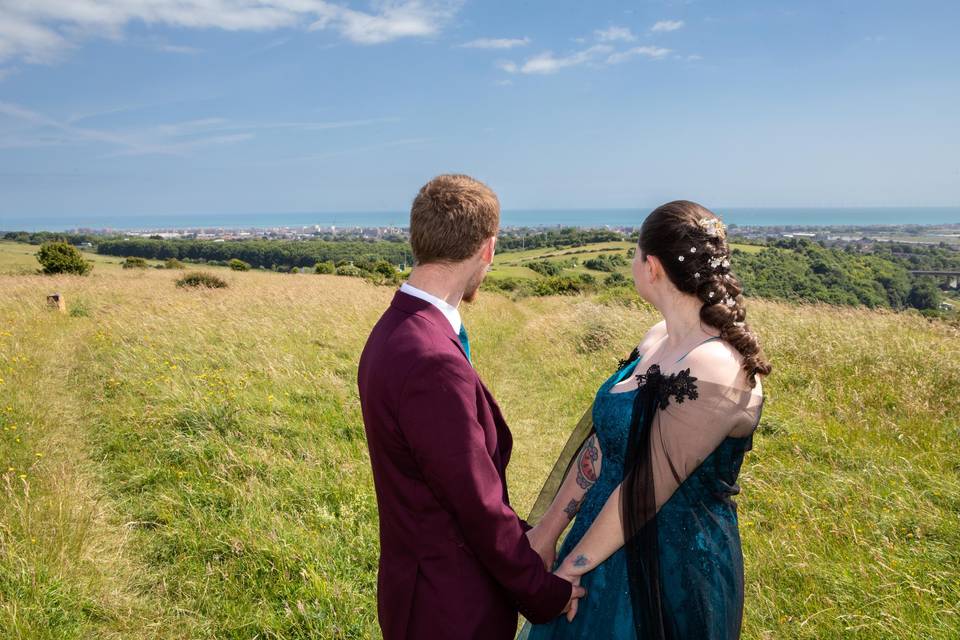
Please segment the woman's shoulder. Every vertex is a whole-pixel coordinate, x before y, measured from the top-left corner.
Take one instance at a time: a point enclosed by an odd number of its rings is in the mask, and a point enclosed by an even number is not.
[[[745,389],[751,388],[747,374],[743,367],[744,357],[735,347],[724,339],[706,341],[694,349],[684,358],[683,364],[691,369],[691,374],[702,380],[729,387]],[[756,385],[753,389],[756,393],[762,393],[759,378]]]
[[[637,347],[637,352],[642,354],[643,353],[666,335],[666,324],[665,320],[661,320],[648,330]]]

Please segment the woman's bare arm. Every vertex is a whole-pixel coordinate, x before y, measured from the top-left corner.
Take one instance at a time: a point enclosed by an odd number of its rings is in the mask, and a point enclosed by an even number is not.
[[[596,482],[602,466],[602,453],[595,432],[586,441],[577,456],[559,491],[538,526],[556,541],[577,513],[587,492]]]
[[[620,506],[621,484],[609,497],[601,511],[577,546],[570,552],[556,572],[563,577],[578,578],[598,566],[624,545],[622,514]]]
[[[542,558],[546,567],[552,569],[556,554],[557,541],[579,510],[585,495],[596,482],[602,466],[602,453],[595,432],[587,440],[578,453],[571,468],[553,501],[537,526],[527,532],[529,542]]]

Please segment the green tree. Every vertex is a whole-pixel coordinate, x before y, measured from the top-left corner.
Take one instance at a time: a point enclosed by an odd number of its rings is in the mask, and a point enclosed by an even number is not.
[[[93,264],[85,259],[77,248],[65,242],[57,241],[42,244],[36,256],[42,267],[42,272],[46,274],[56,274],[63,273],[79,275],[86,275],[92,270]]]
[[[923,279],[914,284],[909,294],[907,301],[910,306],[919,309],[937,309],[940,302],[941,293],[932,280],[927,279]]]

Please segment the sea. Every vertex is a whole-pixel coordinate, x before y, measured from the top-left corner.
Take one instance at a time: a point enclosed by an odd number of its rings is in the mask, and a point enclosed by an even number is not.
[[[381,212],[254,213],[239,214],[103,215],[11,216],[0,214],[0,231],[62,231],[81,229],[131,231],[136,230],[166,230],[196,228],[251,229],[259,228],[316,226],[342,229],[361,227],[408,227],[409,213],[404,211]],[[954,207],[860,207],[826,208],[718,208],[714,210],[728,225],[785,227],[810,226],[935,225],[960,224],[960,206]],[[612,209],[504,210],[501,215],[501,227],[550,227],[567,226],[596,228],[639,226],[650,210],[638,209]]]

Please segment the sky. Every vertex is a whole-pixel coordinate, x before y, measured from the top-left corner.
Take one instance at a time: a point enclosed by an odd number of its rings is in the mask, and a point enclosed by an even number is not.
[[[392,0],[0,0],[0,223],[3,217],[406,210],[421,184],[438,173],[465,172],[490,184],[506,209],[631,208],[684,197],[715,207],[956,206],[960,201],[960,3],[923,1],[603,0]]]

